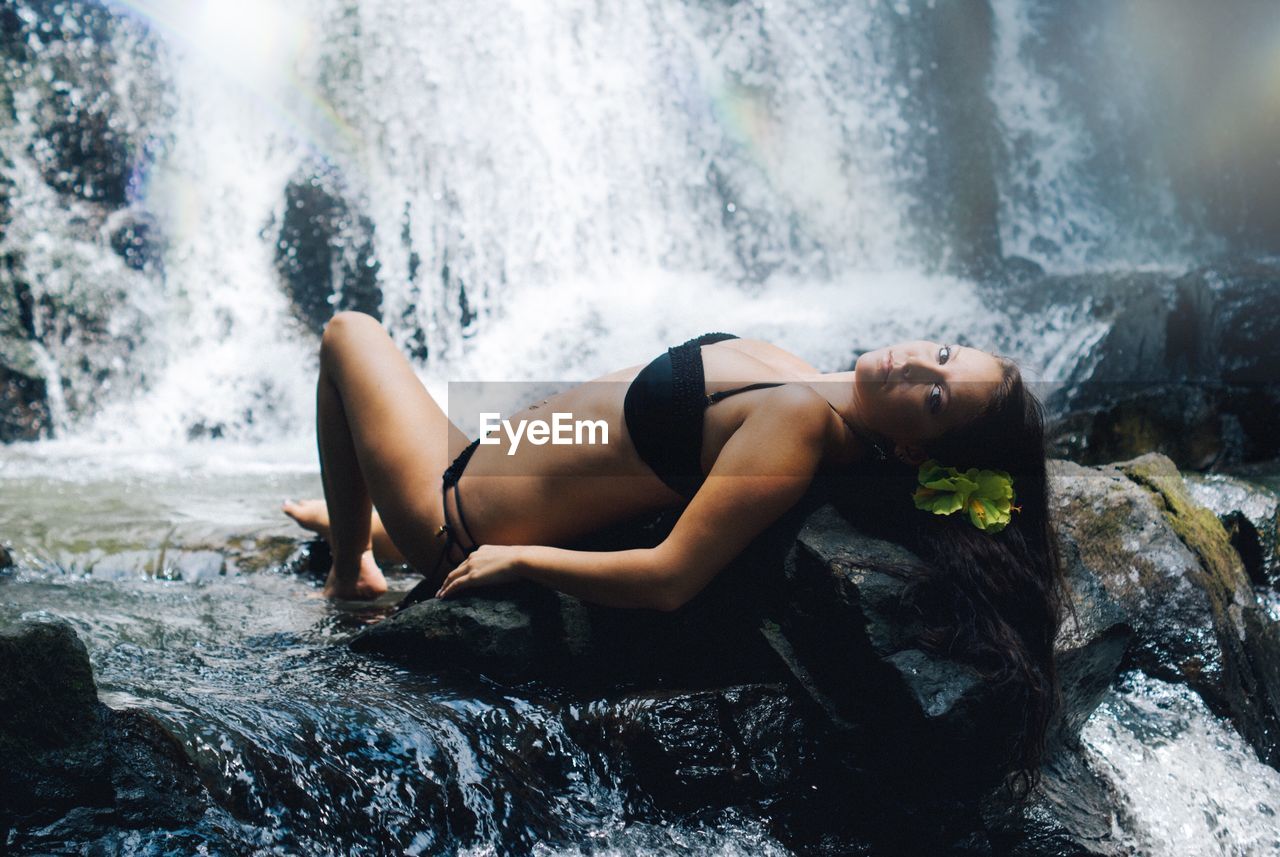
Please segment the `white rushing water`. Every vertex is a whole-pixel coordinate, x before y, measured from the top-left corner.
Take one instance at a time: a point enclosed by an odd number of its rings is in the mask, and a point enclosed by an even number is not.
[[[834,5],[822,2],[712,4],[492,2],[155,0],[110,5],[115,14],[113,82],[120,104],[149,119],[120,123],[135,156],[128,211],[159,225],[162,275],[128,272],[106,247],[95,248],[103,258],[72,265],[31,250],[45,234],[59,247],[77,246],[16,142],[38,134],[20,97],[13,169],[33,186],[3,242],[26,253],[26,274],[43,289],[68,291],[107,281],[132,305],[121,321],[138,344],[118,357],[126,383],[85,393],[55,418],[58,433],[113,446],[173,447],[196,435],[253,444],[309,436],[317,340],[297,322],[275,261],[288,186],[323,171],[339,177],[353,221],[330,237],[338,261],[354,259],[364,217],[383,318],[396,341],[419,354],[418,373],[440,399],[451,380],[579,380],[649,359],[668,345],[709,329],[768,338],[829,372],[847,368],[856,351],[922,335],[996,349],[1022,359],[1035,377],[1073,365],[1091,334],[1088,321],[1057,314],[1015,331],[999,326],[1000,310],[969,281],[937,272],[939,261],[926,257],[919,219],[930,169],[913,139],[937,132],[909,90],[929,62],[914,42],[912,4]],[[1062,121],[1019,46],[1025,14],[996,4],[997,51],[991,91],[1013,138],[1033,141],[1007,168],[1030,174],[1027,158],[1042,166],[1036,186],[1006,188],[1004,226],[1010,250],[1034,257],[1033,233],[1081,250],[1072,265],[1098,255],[1088,233],[1114,232],[1072,151],[1087,145],[1086,132]]]
[[[1149,125],[1155,99],[1143,86],[1144,57],[1139,54],[1134,30],[1151,28],[1151,20],[1139,20],[1134,10],[1143,3],[1102,3],[1087,20],[1074,20],[1069,12],[1061,17],[1082,30],[1075,37],[1088,47],[1092,67],[1071,64],[1074,57],[1048,41],[1044,30],[1055,11],[1052,0],[991,0],[995,31],[990,91],[1002,131],[998,175],[1000,190],[1000,230],[1004,252],[1033,259],[1050,270],[1069,272],[1122,260],[1129,267],[1187,265],[1192,257],[1192,231],[1183,224],[1168,176],[1151,169],[1156,154],[1149,150],[1140,161],[1126,163],[1120,148],[1138,138]],[[1088,102],[1065,96],[1065,86],[1084,86]],[[1123,169],[1107,170],[1100,165],[1124,163]]]
[[[1260,857],[1280,853],[1280,773],[1259,761],[1251,747],[1226,723],[1209,712],[1197,695],[1182,685],[1173,685],[1136,672],[1126,674],[1119,691],[1111,691],[1083,729],[1082,740],[1092,767],[1115,786],[1127,811],[1117,838],[1139,854],[1154,857]]]

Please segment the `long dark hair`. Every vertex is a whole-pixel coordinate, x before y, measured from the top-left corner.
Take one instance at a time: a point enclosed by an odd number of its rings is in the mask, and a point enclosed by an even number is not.
[[[906,581],[904,601],[918,612],[924,629],[917,642],[927,651],[971,664],[997,687],[1007,690],[1024,716],[1005,766],[1005,786],[1015,799],[1024,800],[1039,782],[1049,729],[1062,701],[1054,655],[1054,642],[1071,601],[1049,514],[1043,410],[1013,361],[999,357],[1003,380],[984,409],[971,422],[924,446],[926,454],[946,466],[1005,470],[1012,476],[1018,506],[1009,525],[999,533],[986,533],[973,526],[964,514],[940,516],[917,510],[911,497],[917,482],[917,467],[900,461],[892,454],[853,466],[829,481],[828,490],[835,506],[858,527],[905,544],[923,564],[909,569],[885,569]]]

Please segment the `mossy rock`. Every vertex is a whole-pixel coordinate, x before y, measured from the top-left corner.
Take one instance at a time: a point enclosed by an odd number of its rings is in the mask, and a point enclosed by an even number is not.
[[[1216,714],[1230,717],[1240,732],[1269,764],[1280,765],[1280,634],[1255,597],[1242,561],[1216,515],[1195,503],[1174,463],[1164,456],[1152,454],[1116,465],[1088,468],[1060,461],[1054,464],[1056,518],[1064,539],[1077,546],[1081,559],[1128,616],[1136,636],[1121,669],[1136,668],[1154,676],[1192,686]]]

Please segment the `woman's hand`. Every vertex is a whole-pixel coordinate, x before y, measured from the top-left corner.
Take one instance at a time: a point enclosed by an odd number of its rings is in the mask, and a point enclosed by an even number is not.
[[[446,598],[468,588],[511,582],[520,578],[518,570],[523,561],[523,546],[497,545],[486,544],[480,546],[447,575],[435,597]]]

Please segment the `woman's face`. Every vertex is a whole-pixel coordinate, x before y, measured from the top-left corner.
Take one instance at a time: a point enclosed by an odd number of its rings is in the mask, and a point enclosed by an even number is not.
[[[1003,379],[1003,366],[993,355],[972,348],[922,340],[899,343],[861,355],[855,365],[854,397],[858,416],[869,429],[904,446],[925,444],[966,423],[978,415],[997,390]]]

